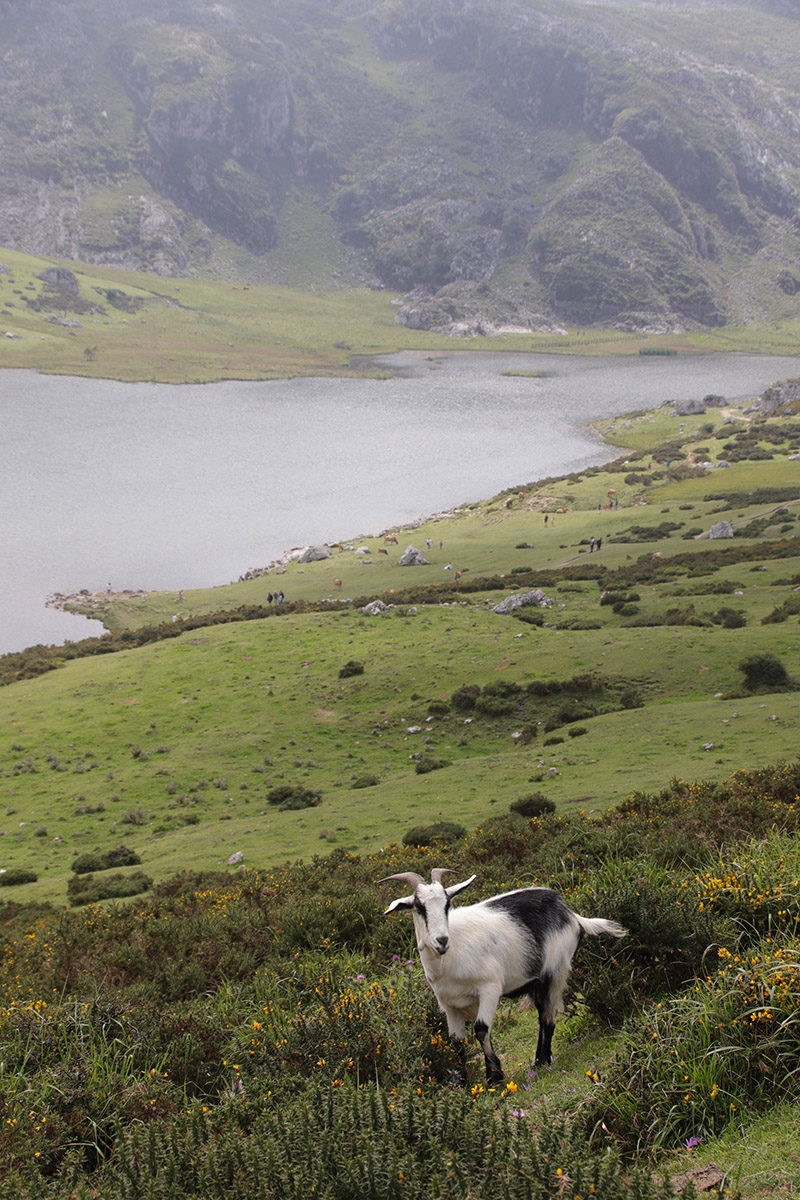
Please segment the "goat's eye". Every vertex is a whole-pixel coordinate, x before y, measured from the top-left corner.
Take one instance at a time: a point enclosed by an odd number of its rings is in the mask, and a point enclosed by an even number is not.
[[[424,916],[425,914],[425,906],[419,899],[415,899],[414,903],[414,907],[417,912]]]

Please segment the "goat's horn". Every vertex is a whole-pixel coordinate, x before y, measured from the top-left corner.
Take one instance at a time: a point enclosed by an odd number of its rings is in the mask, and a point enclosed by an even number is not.
[[[414,890],[420,885],[425,883],[423,877],[413,872],[407,872],[392,875],[383,878],[377,881],[380,883],[396,880],[406,883]]]
[[[435,868],[431,870],[431,879],[433,883],[441,883],[442,881],[441,876],[448,873],[456,873],[454,870],[446,868]]]

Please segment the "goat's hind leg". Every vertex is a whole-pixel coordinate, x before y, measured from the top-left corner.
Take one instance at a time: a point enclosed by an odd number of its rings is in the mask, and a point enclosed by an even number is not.
[[[499,1086],[505,1081],[501,1063],[492,1046],[491,1039],[491,1028],[500,997],[498,993],[490,996],[481,996],[478,1013],[474,1025],[475,1035],[483,1051],[485,1062],[487,1085],[491,1087]]]

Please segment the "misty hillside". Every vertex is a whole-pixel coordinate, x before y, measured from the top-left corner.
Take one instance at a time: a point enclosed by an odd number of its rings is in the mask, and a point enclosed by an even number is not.
[[[592,322],[655,330],[796,317],[800,309],[800,4],[784,0],[685,0],[681,3],[570,3],[564,0],[35,0],[0,0],[0,246],[171,275],[192,273],[306,287],[369,285],[402,292],[400,319],[413,327],[474,332]]]

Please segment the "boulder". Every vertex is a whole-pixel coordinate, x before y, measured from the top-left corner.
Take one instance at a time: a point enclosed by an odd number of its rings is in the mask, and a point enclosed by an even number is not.
[[[325,560],[331,556],[331,549],[326,545],[320,545],[316,546],[308,546],[298,558],[298,563],[308,563]]]
[[[376,599],[360,609],[365,615],[378,615],[387,610],[389,606],[379,599]]]
[[[244,860],[244,853],[240,851],[237,851],[229,857],[228,861],[228,865],[233,866],[242,863]]]
[[[496,605],[492,607],[492,611],[501,615],[505,615],[521,607],[529,606],[542,607],[550,607],[553,603],[552,599],[548,598],[542,590],[537,588],[529,592],[521,594],[517,593],[508,597]]]
[[[429,562],[421,551],[411,545],[409,545],[399,560],[399,566],[424,565],[429,565]]]
[[[711,539],[732,538],[734,535],[733,528],[730,522],[726,521],[720,521],[711,526],[707,535]]]
[[[50,267],[39,273],[38,278],[49,284],[62,290],[77,294],[79,291],[79,285],[77,277],[72,271],[64,267]]]

